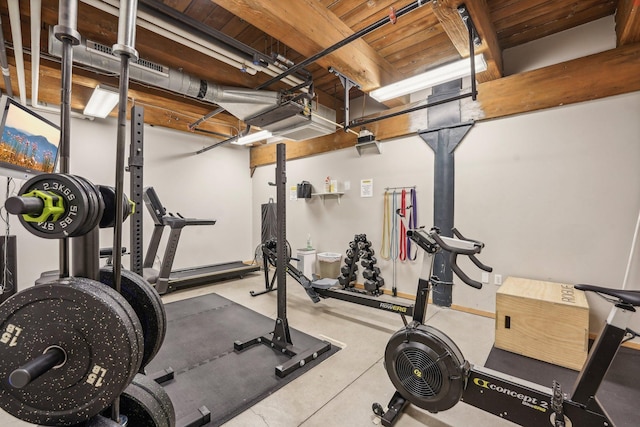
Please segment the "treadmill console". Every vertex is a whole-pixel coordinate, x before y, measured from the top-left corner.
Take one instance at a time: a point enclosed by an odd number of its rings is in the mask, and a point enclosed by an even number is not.
[[[144,190],[144,200],[146,205],[153,218],[155,224],[163,224],[163,217],[167,214],[166,210],[160,201],[158,196],[153,187],[146,187]]]

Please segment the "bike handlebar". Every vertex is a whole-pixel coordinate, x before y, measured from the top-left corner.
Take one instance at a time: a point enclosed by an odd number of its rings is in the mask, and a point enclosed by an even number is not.
[[[450,253],[450,263],[452,271],[466,284],[477,289],[482,289],[482,283],[474,280],[467,276],[457,264],[457,255],[467,255],[477,267],[487,272],[491,272],[492,268],[484,264],[477,259],[475,255],[480,253],[485,244],[476,240],[465,238],[455,227],[452,231],[455,237],[450,237],[440,236],[438,228],[433,228],[427,232],[422,228],[407,231],[407,235],[421,247],[430,253],[434,253],[441,249]]]

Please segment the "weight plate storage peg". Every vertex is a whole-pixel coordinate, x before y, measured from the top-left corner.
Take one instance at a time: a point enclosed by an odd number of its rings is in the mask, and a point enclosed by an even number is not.
[[[37,236],[52,239],[81,236],[88,226],[87,221],[91,220],[92,214],[96,207],[92,205],[96,201],[91,201],[84,186],[68,175],[60,174],[40,174],[27,181],[19,191],[20,196],[8,198],[5,204],[6,209],[11,213],[19,215],[19,220],[28,231]]]
[[[120,396],[120,413],[128,419],[128,426],[139,427],[175,427],[175,410],[170,398],[164,388],[151,379],[141,374],[138,374]],[[110,411],[110,407],[102,413],[106,416]]]
[[[157,353],[162,345],[166,332],[166,313],[160,296],[156,290],[143,278],[137,274],[128,270],[121,269],[121,294],[129,303],[135,312],[140,322],[144,339],[144,352],[142,357],[141,368],[144,368],[153,358]],[[100,271],[100,282],[108,286],[112,287],[114,283],[113,272],[113,267],[103,267]]]
[[[58,280],[52,283],[31,287],[16,294],[0,305],[0,407],[15,417],[34,424],[53,426],[66,426],[81,423],[100,413],[126,388],[139,368],[142,346],[141,327],[131,307],[117,292],[96,281],[71,277]]]

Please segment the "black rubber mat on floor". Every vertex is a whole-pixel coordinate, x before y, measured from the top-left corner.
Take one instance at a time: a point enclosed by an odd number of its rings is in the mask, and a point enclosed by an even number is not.
[[[640,400],[640,351],[622,347],[618,352],[597,394],[602,405],[607,412],[616,427],[636,427],[640,424],[637,407]],[[577,371],[561,367],[499,349],[494,348],[490,351],[485,367],[536,383],[551,388],[554,379],[560,382],[564,393],[571,393],[578,375]]]
[[[216,294],[211,294],[166,305],[168,325],[167,333],[162,349],[146,369],[149,374],[171,367],[175,372],[175,379],[164,385],[175,407],[177,420],[188,415],[204,405],[211,411],[212,421],[209,425],[219,425],[232,418],[307,371],[339,350],[336,345],[313,361],[283,378],[276,376],[274,367],[290,360],[287,356],[273,350],[265,345],[256,345],[238,353],[234,352],[234,340],[243,341],[264,335],[274,329],[275,321]],[[294,329],[290,328],[293,345],[304,350],[322,341]]]

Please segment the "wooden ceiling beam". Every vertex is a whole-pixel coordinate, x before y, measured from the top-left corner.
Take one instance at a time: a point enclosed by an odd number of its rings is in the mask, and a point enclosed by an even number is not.
[[[486,72],[478,73],[476,77],[479,83],[501,78],[503,74],[502,51],[498,42],[498,38],[489,13],[489,9],[486,0],[439,0],[430,2],[434,12],[440,21],[445,31],[462,57],[469,57],[469,42],[468,31],[458,12],[458,7],[464,4],[468,11],[478,33],[482,40],[481,46],[475,48],[476,54],[483,54],[488,66]]]
[[[618,0],[617,10],[615,17],[616,27],[617,45],[620,46],[640,42],[640,2],[636,0]]]
[[[334,14],[316,1],[307,0],[287,1],[259,0],[212,0],[213,2],[277,39],[286,41],[287,45],[304,55],[310,57],[354,34],[354,32]],[[364,91],[369,91],[401,79],[403,77],[382,57],[361,38],[315,61],[326,69],[331,66],[362,86]]]
[[[588,56],[519,74],[478,84],[478,107],[481,112],[480,120],[497,118],[576,103],[588,101],[631,92],[640,91],[640,75],[637,71],[640,67],[640,42]],[[369,124],[366,126],[381,140],[409,135],[426,128],[427,108],[408,114],[402,115]],[[323,137],[301,142],[287,142],[287,157],[291,159],[304,157],[330,151],[354,146],[356,142],[355,136],[341,132],[337,132]],[[250,168],[275,163],[275,146],[273,144],[251,148]]]

